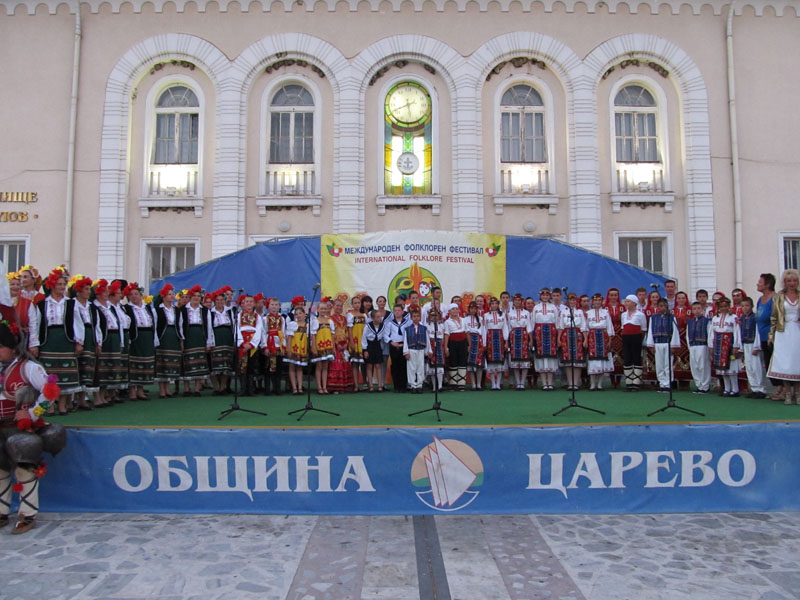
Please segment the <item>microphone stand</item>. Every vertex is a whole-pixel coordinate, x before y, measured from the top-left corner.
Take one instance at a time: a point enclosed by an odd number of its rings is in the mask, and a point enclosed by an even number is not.
[[[569,348],[570,358],[570,367],[572,370],[573,381],[571,386],[571,395],[569,399],[569,404],[554,413],[553,416],[557,416],[562,413],[571,408],[578,408],[605,415],[606,413],[603,411],[585,406],[578,403],[575,398],[575,391],[577,387],[574,380],[575,379],[574,364],[577,348],[573,348],[571,343]],[[569,309],[571,329],[575,330],[574,310],[570,304]],[[577,331],[575,339],[577,346],[578,340]],[[567,289],[565,286],[565,293]]]
[[[658,413],[663,412],[670,408],[674,408],[701,416],[705,416],[705,414],[700,412],[677,405],[673,397],[673,370],[672,365],[673,361],[671,341],[674,325],[673,321],[674,317],[672,313],[670,313],[668,308],[669,319],[668,322],[669,345],[670,349],[668,358],[669,376],[670,383],[669,388],[669,394],[668,403],[663,407],[647,414],[648,418]],[[657,290],[659,284],[654,284]]]
[[[303,408],[290,411],[287,415],[291,416],[297,413],[301,413],[297,420],[299,421],[305,416],[307,412],[312,411],[323,413],[339,417],[340,414],[331,411],[320,409],[314,407],[311,398],[311,383],[310,379],[311,371],[311,308],[313,304],[320,287],[318,283],[314,288],[311,302],[309,306],[307,326],[308,329],[306,346],[308,359],[308,363],[306,374],[307,401]]]
[[[438,372],[439,365],[438,362],[438,354],[437,350],[441,343],[438,337],[438,317],[434,324],[434,341],[433,364],[434,378],[433,376],[434,402],[431,408],[409,413],[409,417],[433,411],[436,413],[437,421],[441,421],[439,413],[444,412],[460,416],[463,416],[463,413],[443,408],[441,408],[441,403],[439,399]]]
[[[237,343],[239,330],[238,322],[239,316],[238,311],[235,315],[231,315],[232,325],[233,323],[234,355],[233,368],[234,374],[233,397],[233,401],[229,409],[223,410],[217,420],[220,421],[234,412],[238,411],[265,416],[267,416],[267,413],[241,408],[238,401],[239,393],[239,382],[240,376],[239,372],[238,347]],[[228,312],[233,313],[233,308]],[[241,294],[242,290],[240,287],[239,291]],[[213,326],[213,316],[212,318],[212,328]]]

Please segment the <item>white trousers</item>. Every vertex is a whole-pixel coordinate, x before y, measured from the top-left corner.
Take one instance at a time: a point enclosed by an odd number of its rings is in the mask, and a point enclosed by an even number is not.
[[[422,388],[425,376],[425,353],[424,349],[409,349],[409,355],[407,361],[407,373],[408,387],[414,389],[418,389]]]
[[[16,467],[13,472],[17,482],[22,484],[22,489],[19,493],[20,501],[19,510],[19,514],[25,516],[37,516],[39,504],[38,493],[38,480],[33,471],[20,467]],[[10,506],[12,494],[12,481],[10,473],[6,470],[0,469],[0,515],[8,515],[10,511]]]
[[[670,388],[670,364],[671,356],[669,343],[656,343],[654,347],[655,363],[655,369],[660,388]]]
[[[709,354],[709,349],[706,344],[701,346],[689,346],[690,356],[690,368],[696,386],[698,390],[709,391],[711,382],[711,368]]]
[[[761,356],[761,352],[757,355],[753,355],[754,344],[750,343],[744,343],[742,348],[744,355],[745,366],[748,382],[751,392],[758,392],[765,393],[765,389],[763,384],[764,378],[764,374]]]

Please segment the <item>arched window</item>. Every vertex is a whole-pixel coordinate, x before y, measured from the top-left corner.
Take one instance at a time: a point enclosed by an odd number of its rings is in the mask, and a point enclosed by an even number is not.
[[[656,127],[657,117],[657,104],[652,93],[639,84],[626,85],[618,91],[614,100],[614,104],[616,147],[616,162],[623,163],[660,162]]]
[[[503,95],[501,101],[501,163],[547,163],[547,150],[544,121],[544,103],[540,94],[531,86],[524,84],[517,84],[508,89]]]
[[[156,132],[153,153],[153,164],[198,164],[199,125],[199,102],[195,93],[187,87],[182,85],[177,85],[169,88],[160,95],[156,104]]]
[[[314,163],[314,101],[310,92],[299,84],[288,84],[280,88],[272,98],[269,109],[270,113],[269,162],[273,164],[293,164]]]

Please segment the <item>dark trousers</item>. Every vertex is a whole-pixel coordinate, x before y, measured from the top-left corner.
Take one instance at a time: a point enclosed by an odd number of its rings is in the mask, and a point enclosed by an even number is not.
[[[390,364],[391,374],[395,391],[406,391],[408,385],[407,378],[407,369],[406,360],[404,356],[402,347],[397,347],[390,345],[389,350]]]
[[[274,395],[280,395],[281,391],[281,380],[283,364],[282,356],[265,356],[264,381],[265,395],[269,395],[270,391]],[[272,363],[273,359],[275,362],[273,371]]]
[[[643,340],[642,335],[637,334],[635,335],[621,335],[622,347],[623,365],[627,367],[634,366],[642,366],[642,346]]]

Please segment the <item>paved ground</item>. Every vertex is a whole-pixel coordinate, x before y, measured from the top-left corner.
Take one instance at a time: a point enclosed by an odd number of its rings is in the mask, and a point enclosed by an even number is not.
[[[591,516],[438,516],[434,517],[300,516],[227,516],[71,514],[41,514],[37,528],[23,536],[10,536],[8,528],[0,531],[0,560],[3,566],[2,599],[193,599],[402,599],[477,600],[535,599],[754,599],[772,600],[800,598],[800,513],[765,513]]]

